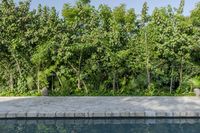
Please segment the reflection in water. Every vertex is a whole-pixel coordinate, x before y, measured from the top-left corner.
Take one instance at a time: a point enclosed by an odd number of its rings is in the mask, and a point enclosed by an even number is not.
[[[41,119],[39,120],[0,120],[0,133],[200,133],[200,119]]]

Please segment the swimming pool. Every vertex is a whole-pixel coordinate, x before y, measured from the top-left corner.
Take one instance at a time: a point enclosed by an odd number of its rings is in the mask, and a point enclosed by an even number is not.
[[[185,119],[144,119],[140,118],[140,119],[133,118],[127,119],[129,118],[117,119],[112,118],[110,119],[1,119],[0,122],[0,133],[199,133],[200,131],[200,119],[189,118]]]

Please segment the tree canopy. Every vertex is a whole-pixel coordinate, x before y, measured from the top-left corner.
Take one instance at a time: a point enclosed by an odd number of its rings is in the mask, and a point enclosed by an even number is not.
[[[46,6],[38,5],[38,9],[30,10],[30,1],[26,1],[15,4],[13,0],[2,0],[0,3],[0,91],[0,95],[40,95],[43,88],[47,88],[51,95],[190,95],[193,88],[194,81],[200,83],[200,3],[197,3],[190,16],[184,16],[183,12],[185,1],[181,0],[179,8],[176,9],[170,6],[158,8],[155,8],[151,15],[148,11],[148,2],[144,3],[140,14],[136,14],[134,9],[127,9],[126,5],[122,4],[112,9],[106,5],[101,5],[97,8],[91,5],[89,0],[78,0],[75,5],[65,4],[62,11],[62,16],[61,18],[54,7],[50,8]]]

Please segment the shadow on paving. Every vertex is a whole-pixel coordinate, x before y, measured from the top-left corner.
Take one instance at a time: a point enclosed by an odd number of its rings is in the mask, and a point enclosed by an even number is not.
[[[28,112],[26,111],[47,112],[51,111],[54,112],[74,112],[72,111],[85,113],[90,112],[123,112],[146,111],[195,111],[199,112],[200,108],[200,98],[194,97],[0,97],[0,112],[19,112],[23,111]]]

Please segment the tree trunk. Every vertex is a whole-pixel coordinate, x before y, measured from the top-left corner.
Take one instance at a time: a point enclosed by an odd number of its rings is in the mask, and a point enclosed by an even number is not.
[[[39,73],[40,69],[38,65],[37,76],[37,85],[38,93],[40,93],[40,86]]]
[[[63,86],[62,82],[60,78],[56,72],[56,75],[60,84],[61,88],[64,89]]]
[[[172,68],[171,72],[170,85],[170,95],[172,93],[173,83],[173,76],[174,68]]]
[[[183,79],[183,57],[181,57],[181,61],[180,72],[180,76],[179,83],[179,87],[181,87]]]
[[[12,73],[10,73],[9,78],[9,86],[12,91],[14,87],[13,78],[13,77]]]
[[[113,77],[113,91],[117,90],[116,89],[116,74],[114,70]]]
[[[19,63],[17,59],[14,54],[13,52],[12,55],[15,61],[17,66],[17,70],[19,73],[20,77],[22,77],[21,68]]]
[[[150,89],[151,79],[151,77],[149,67],[149,63],[147,58],[146,70],[147,76],[148,89]]]
[[[54,77],[52,75],[51,80],[51,90],[55,89],[54,88]]]
[[[147,81],[148,89],[150,89],[151,79],[151,77],[149,67],[149,53],[148,48],[147,39],[146,30],[145,32],[145,38],[146,52],[146,69]]]
[[[78,74],[78,78],[77,85],[78,89],[82,90],[81,89],[81,83],[80,74],[78,72],[77,76]]]
[[[88,89],[84,81],[82,79],[82,82],[84,86],[86,94],[88,94]]]
[[[82,56],[82,52],[80,52],[79,63],[78,71],[77,76],[78,76],[77,79],[78,77],[78,81],[77,85],[78,89],[81,89],[81,66]]]
[[[76,68],[72,65],[74,64],[72,64],[69,62],[68,61],[69,64],[72,68],[76,74],[77,82],[77,88],[80,89],[81,89],[81,81],[80,68],[80,61],[79,64],[79,69]]]

